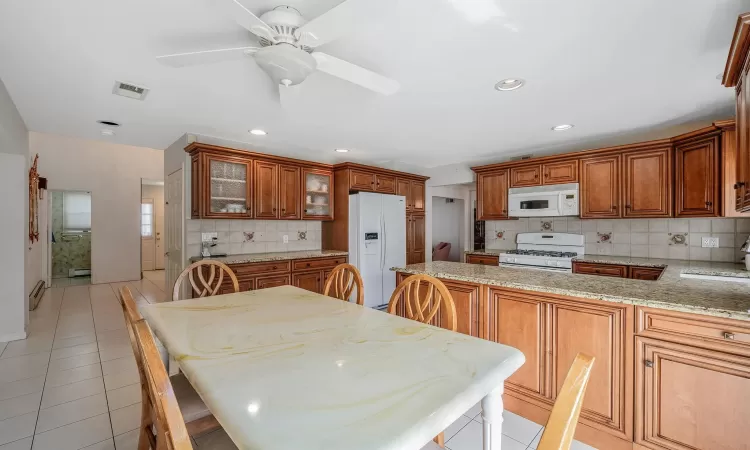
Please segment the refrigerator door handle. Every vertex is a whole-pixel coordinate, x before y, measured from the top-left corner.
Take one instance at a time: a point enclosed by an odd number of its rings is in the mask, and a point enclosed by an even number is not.
[[[381,272],[384,268],[385,262],[385,252],[387,248],[386,244],[386,240],[385,223],[384,215],[381,215],[381,235],[382,233],[381,240]]]

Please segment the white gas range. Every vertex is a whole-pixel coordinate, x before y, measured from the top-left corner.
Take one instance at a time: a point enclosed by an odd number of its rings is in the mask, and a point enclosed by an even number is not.
[[[499,254],[499,266],[514,267],[565,272],[572,272],[572,258],[584,254],[584,236],[579,234],[565,233],[519,233],[516,240],[518,249],[504,251]]]

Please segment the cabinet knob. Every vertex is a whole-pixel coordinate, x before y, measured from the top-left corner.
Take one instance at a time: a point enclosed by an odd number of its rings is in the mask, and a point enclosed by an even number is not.
[[[545,173],[544,176],[546,178],[550,177],[549,176],[549,173]]]
[[[306,266],[309,267],[312,265],[309,263],[307,263]]]
[[[705,203],[706,206],[711,206],[712,204],[712,202],[708,201],[706,202]]]
[[[273,266],[272,269],[277,269],[277,266]]]
[[[600,273],[600,270],[599,269],[595,269],[595,273]]]
[[[627,210],[628,209],[631,209],[631,204],[630,206],[629,204],[625,206]]]
[[[651,368],[653,367],[653,362],[649,360],[645,360],[647,361],[644,361],[645,366]]]
[[[614,205],[610,208],[614,211],[617,210],[617,206],[614,206]]]
[[[735,338],[734,334],[730,332],[723,332],[722,334],[725,339],[734,340]]]
[[[538,178],[538,174],[534,174],[534,178],[537,179]]]
[[[739,182],[737,183],[738,187],[744,187],[746,184],[746,182]]]

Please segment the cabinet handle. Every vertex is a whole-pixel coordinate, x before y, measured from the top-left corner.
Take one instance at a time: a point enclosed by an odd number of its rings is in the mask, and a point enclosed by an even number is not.
[[[282,208],[282,212],[285,212],[285,208]]]
[[[272,269],[275,269],[273,270],[277,269],[277,266],[273,266]]]
[[[631,209],[631,204],[630,206],[629,204],[625,206],[627,210],[628,209]]]
[[[617,206],[613,206],[610,208],[614,211],[618,210],[617,209]]]
[[[306,266],[309,267],[312,265],[309,263],[307,263]]]
[[[734,334],[730,332],[723,332],[722,334],[725,339],[734,340],[735,338]]]
[[[534,178],[537,179],[539,177],[538,174],[534,174]]]
[[[546,178],[550,177],[549,176],[549,173],[545,173],[544,176]]]
[[[712,202],[708,201],[706,202],[705,203],[706,206],[711,206],[712,204]]]
[[[644,361],[645,366],[651,368],[653,367],[653,362],[649,360],[645,360],[647,361]]]
[[[595,273],[600,273],[600,270],[599,269],[595,269]]]
[[[738,187],[744,187],[746,184],[746,182],[739,182],[737,183]]]

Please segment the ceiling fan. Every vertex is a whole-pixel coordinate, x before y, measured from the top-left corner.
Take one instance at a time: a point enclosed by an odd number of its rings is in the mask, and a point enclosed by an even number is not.
[[[347,0],[313,20],[307,21],[296,9],[286,6],[279,6],[257,17],[237,0],[216,0],[218,4],[241,25],[257,38],[259,46],[247,46],[157,56],[159,62],[174,67],[202,64],[251,55],[259,66],[279,85],[282,98],[287,88],[300,84],[313,72],[317,70],[348,81],[383,95],[392,95],[401,88],[398,82],[343,60],[315,50],[319,46],[338,38],[357,26],[356,18],[369,18],[383,4],[377,0]]]

